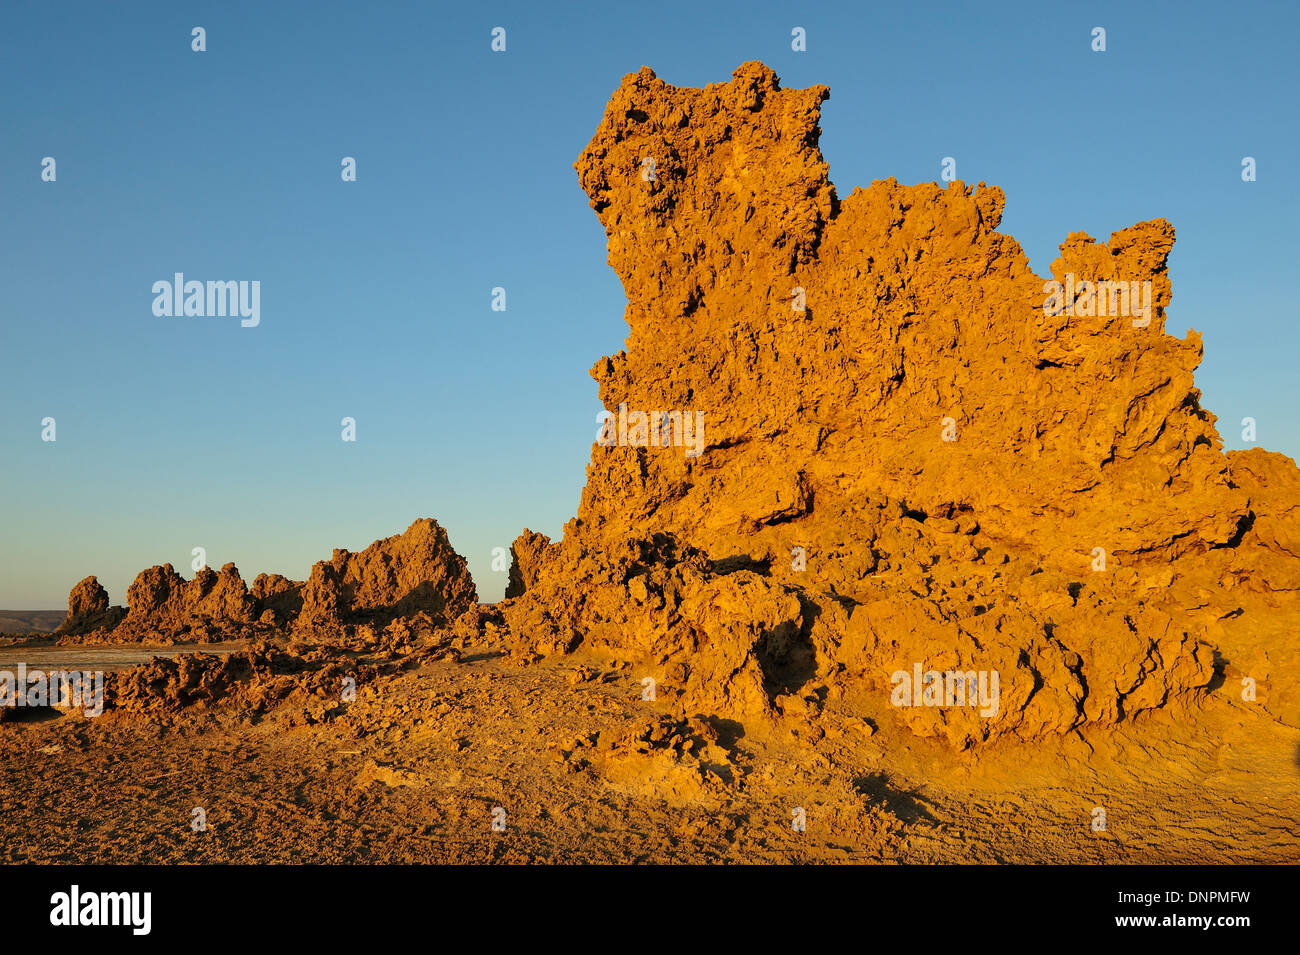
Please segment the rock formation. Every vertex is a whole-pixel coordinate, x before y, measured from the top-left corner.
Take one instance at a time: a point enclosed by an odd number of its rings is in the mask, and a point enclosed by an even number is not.
[[[757,727],[815,716],[831,697],[864,726],[887,719],[960,748],[1006,736],[1028,739],[1121,722],[1155,708],[1192,706],[1225,686],[1259,685],[1258,704],[1278,718],[1300,726],[1300,702],[1281,677],[1300,665],[1294,629],[1300,592],[1300,475],[1291,459],[1261,450],[1228,453],[1193,381],[1201,338],[1165,333],[1173,226],[1159,219],[1116,231],[1104,244],[1081,232],[1067,235],[1048,278],[1035,275],[1015,239],[997,231],[1005,200],[997,187],[877,182],[839,198],[817,144],[824,87],[785,91],[768,67],[748,62],[728,82],[697,89],[669,87],[647,68],[624,79],[576,167],[627,295],[627,347],[592,367],[609,418],[593,452],[579,509],[558,543],[526,529],[513,544],[507,600],[490,612],[479,607],[469,571],[434,520],[315,565],[305,583],[261,574],[249,592],[232,564],[185,582],[169,565],[144,571],[131,587],[125,620],[106,624],[107,596],[90,577],[71,596],[67,639],[208,638],[273,635],[409,653],[440,627],[462,644],[501,625],[516,659],[580,651],[647,674],[680,720],[715,716]]]
[[[218,573],[204,566],[190,582],[178,575],[170,564],[148,568],[140,573],[127,590],[128,612],[119,629],[141,635],[155,634],[176,637],[207,625],[250,624],[256,619],[255,604],[235,565],[227,562]]]
[[[74,586],[69,596],[68,622],[78,621],[109,609],[109,599],[106,591],[98,582],[96,577],[90,575]]]
[[[108,596],[93,576],[80,582],[70,594],[68,617],[60,631],[70,642],[208,642],[295,632],[341,636],[344,628],[356,624],[384,623],[424,613],[432,626],[446,625],[477,604],[476,590],[463,558],[452,549],[445,532],[433,519],[416,520],[403,534],[377,541],[358,554],[336,549],[331,560],[317,563],[306,583],[292,581],[278,574],[259,574],[250,592],[234,564],[227,563],[218,573],[204,567],[188,582],[169,564],[144,569],[127,590],[128,610],[108,607]]]
[[[345,550],[335,550],[331,561],[317,562],[302,589],[302,607],[294,625],[300,629],[334,628],[345,621],[362,618],[388,620],[424,612],[437,622],[448,623],[477,604],[476,589],[464,559],[452,549],[445,531],[431,518],[415,521],[403,534],[377,541],[356,555]]]
[[[550,539],[544,535],[525,529],[511,545],[512,562],[509,571],[508,583],[504,595],[507,598],[522,596],[535,582],[547,551],[551,545]]]
[[[70,593],[68,612],[64,622],[57,628],[56,633],[63,634],[84,633],[103,628],[111,628],[119,622],[124,614],[121,608],[110,608],[108,595],[95,576],[88,576],[75,585]]]
[[[991,719],[970,708],[906,707],[895,711],[918,734],[944,736],[959,747],[1007,733],[1028,737],[1117,720],[1210,690],[1216,679],[1216,651],[1231,661],[1267,608],[1286,607],[1293,618],[1300,579],[1295,533],[1297,468],[1289,459],[1262,451],[1229,455],[1193,383],[1201,338],[1164,333],[1173,227],[1161,219],[1119,230],[1105,245],[1080,232],[1067,236],[1049,280],[1034,274],[1015,239],[996,231],[1005,201],[997,187],[876,182],[839,199],[817,145],[824,87],[783,91],[770,68],[749,62],[725,84],[675,89],[646,68],[625,78],[575,168],[608,237],[609,259],[628,295],[626,348],[591,369],[610,419],[594,451],[580,508],[520,599],[503,608],[515,637],[544,654],[583,646],[645,663],[692,708],[760,719],[809,688],[888,698],[895,673],[924,669],[999,672],[1001,704]],[[1050,302],[1053,279],[1071,291],[1067,308]],[[1236,583],[1254,575],[1249,598]]]
[[[63,642],[240,642],[232,646],[48,654],[41,666],[111,666],[95,718],[60,692],[58,720],[43,711],[54,698],[36,680],[21,709],[1,671],[0,751],[8,754],[0,797],[9,861],[236,863],[798,862],[1279,864],[1300,861],[1296,769],[1300,739],[1300,472],[1289,458],[1260,449],[1228,452],[1194,385],[1200,337],[1165,333],[1173,227],[1160,219],[1121,229],[1104,242],[1070,233],[1047,277],[1035,275],[1014,239],[997,231],[1005,199],[997,187],[876,182],[840,198],[817,147],[823,88],[783,91],[771,69],[749,62],[725,84],[675,89],[646,69],[624,79],[576,166],[627,296],[625,348],[591,368],[608,418],[592,453],[578,510],[558,541],[525,529],[514,542],[505,601],[482,606],[465,564],[434,520],[314,565],[305,581],[260,573],[247,588],[233,564],[185,580],[168,564],[141,572],[120,609],[91,576],[72,589]],[[209,835],[194,839],[178,813],[195,804],[213,809]],[[43,637],[0,640],[9,658],[45,651]]]
[[[259,619],[275,624],[283,625],[294,619],[302,608],[302,583],[293,581],[279,574],[268,574],[262,573],[255,578],[251,593],[262,613]]]

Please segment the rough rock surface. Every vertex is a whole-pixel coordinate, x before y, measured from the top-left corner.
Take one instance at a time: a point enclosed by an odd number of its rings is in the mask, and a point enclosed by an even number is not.
[[[179,641],[211,642],[249,635],[257,616],[257,605],[233,563],[228,563],[218,572],[206,567],[198,571],[193,579],[187,581],[169,564],[147,568],[139,573],[127,590],[127,608],[108,608],[86,614],[74,610],[89,600],[95,605],[107,604],[107,595],[94,593],[84,580],[70,596],[69,619],[62,630],[65,642],[112,643],[148,642],[169,643]]]
[[[251,593],[261,611],[262,615],[259,619],[282,625],[294,619],[301,610],[302,604],[302,583],[290,580],[282,575],[262,573],[255,578]]]
[[[110,608],[108,593],[99,583],[94,575],[85,578],[75,585],[70,593],[67,617],[55,632],[62,634],[67,633],[84,633],[107,627],[113,627],[120,621],[125,612],[120,608]]]
[[[547,536],[525,529],[511,545],[512,562],[509,571],[508,583],[504,595],[508,598],[522,596],[535,582],[551,542]]]
[[[302,607],[294,625],[301,630],[330,628],[352,619],[392,619],[424,612],[436,621],[447,624],[478,603],[476,589],[463,558],[452,549],[444,529],[430,518],[415,521],[403,534],[377,541],[358,554],[336,549],[330,561],[317,562],[301,591]]]
[[[182,631],[201,620],[251,623],[255,618],[255,605],[234,563],[226,563],[218,573],[207,567],[200,569],[192,580],[186,581],[168,564],[143,570],[127,590],[128,612],[123,626],[142,632],[153,630],[173,633]]]
[[[90,576],[77,583],[71,591],[69,597],[68,620],[73,621],[107,610],[109,606],[109,600],[107,592],[98,582],[96,577]]]
[[[1237,650],[1221,619],[1239,611],[1295,613],[1300,574],[1296,535],[1297,471],[1290,459],[1260,451],[1229,455],[1193,383],[1201,338],[1165,334],[1173,226],[1158,219],[1115,232],[1104,245],[1079,232],[1066,236],[1052,279],[1151,283],[1149,323],[1124,315],[1048,314],[1046,278],[1034,274],[1016,240],[997,231],[1005,200],[997,187],[879,182],[839,199],[817,145],[824,87],[783,91],[770,68],[748,62],[726,83],[695,89],[668,86],[647,68],[624,78],[575,168],[608,237],[609,260],[628,294],[626,348],[591,369],[611,421],[594,450],[579,512],[505,617],[525,648],[544,653],[594,647],[650,665],[664,684],[682,689],[682,708],[761,718],[805,688],[888,697],[894,673],[914,667],[1000,673],[1000,711],[989,719],[971,708],[899,707],[894,712],[918,734],[944,737],[959,747],[1007,733],[1029,738],[1090,722],[1109,723],[1211,690]],[[656,423],[667,410],[703,415],[703,453]]]
[[[341,677],[351,676],[355,686],[358,670],[335,660],[305,659],[286,652],[268,642],[260,642],[221,657],[205,654],[186,654],[170,659],[160,657],[110,677],[105,699],[108,708],[122,713],[166,717],[191,707],[212,707],[233,696],[239,698],[243,710],[254,715],[279,703],[294,694],[337,699]]]
[[[295,582],[277,574],[259,574],[250,592],[234,564],[227,564],[217,573],[206,567],[188,582],[169,564],[144,569],[127,590],[128,609],[108,608],[108,597],[94,577],[81,581],[71,593],[68,618],[60,631],[65,642],[87,643],[174,642],[211,642],[297,633],[330,634],[344,643],[355,637],[347,628],[361,627],[384,646],[401,640],[382,630],[389,622],[406,619],[425,627],[443,627],[477,605],[476,589],[463,558],[453,550],[443,529],[433,519],[416,520],[403,534],[377,541],[358,554],[336,549],[331,560],[316,563],[307,582]]]

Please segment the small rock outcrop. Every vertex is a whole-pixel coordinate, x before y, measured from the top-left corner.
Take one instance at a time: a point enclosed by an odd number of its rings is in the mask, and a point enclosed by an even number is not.
[[[450,545],[445,530],[430,518],[415,521],[404,533],[375,542],[359,554],[336,549],[331,560],[316,563],[301,590],[302,607],[295,621],[295,629],[312,631],[361,620],[382,622],[423,612],[434,622],[448,623],[477,604],[477,592],[465,561]]]
[[[256,618],[254,601],[234,564],[226,563],[218,573],[207,567],[198,571],[192,580],[187,581],[176,572],[171,564],[151,567],[141,572],[127,590],[128,612],[122,626],[144,632],[160,632],[173,636],[191,629],[197,622],[229,622],[239,624],[252,624]]]
[[[550,539],[545,535],[525,529],[511,545],[512,562],[509,570],[508,583],[504,595],[508,598],[522,596],[537,580],[547,552],[551,545]]]
[[[291,580],[279,574],[268,574],[262,573],[255,578],[251,592],[260,612],[259,620],[282,626],[292,621],[302,609],[302,583]]]
[[[232,562],[217,572],[205,567],[187,581],[169,563],[141,571],[127,590],[128,609],[108,607],[108,595],[93,576],[77,584],[70,597],[69,615],[60,631],[66,642],[204,642],[305,633],[328,639],[346,627],[365,624],[367,634],[397,619],[418,617],[425,626],[444,626],[477,605],[477,593],[464,559],[452,549],[444,530],[432,519],[416,520],[403,534],[380,540],[358,554],[336,549],[331,560],[316,563],[307,582],[297,582],[277,574],[258,574],[250,591]]]
[[[110,607],[109,596],[94,575],[85,578],[76,584],[70,592],[67,617],[55,632],[59,634],[82,634],[115,626],[126,613],[122,608]]]

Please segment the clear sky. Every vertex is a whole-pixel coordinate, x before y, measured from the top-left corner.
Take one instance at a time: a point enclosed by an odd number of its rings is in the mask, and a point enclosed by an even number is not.
[[[116,604],[140,568],[170,561],[188,578],[193,547],[206,547],[208,563],[303,577],[336,546],[357,549],[431,515],[468,559],[483,599],[499,598],[507,575],[491,571],[492,547],[507,547],[524,525],[556,537],[577,508],[600,406],[587,369],[625,340],[622,286],[606,264],[605,236],[571,169],[623,75],[646,64],[675,86],[726,81],[739,62],[761,58],[791,87],[828,84],[821,144],[840,195],[889,175],[905,183],[938,180],[942,157],[956,157],[958,178],[1001,185],[1008,196],[1002,230],[1015,236],[1043,275],[1071,230],[1097,236],[1161,215],[1176,225],[1169,332],[1202,331],[1207,351],[1197,381],[1229,447],[1243,447],[1240,419],[1255,416],[1260,444],[1295,456],[1300,449],[1297,302],[1297,36],[1296,3],[838,3],[567,3],[3,2],[0,16],[0,608],[59,608],[78,579],[96,573]],[[242,329],[237,318],[156,318],[152,285],[178,272],[192,279],[260,281],[261,325]],[[1242,157],[1256,157],[1258,181],[1242,182]],[[357,182],[341,181],[342,157],[357,159]],[[1090,50],[1094,26],[1106,28],[1106,53]],[[494,26],[506,27],[506,52],[490,50]],[[341,441],[343,417],[356,418],[356,442]],[[807,51],[791,50],[793,27],[806,28]],[[205,28],[207,52],[191,51],[194,26]],[[506,312],[490,310],[495,286],[506,288]],[[56,418],[56,442],[41,441],[44,417]],[[56,159],[56,182],[40,179],[45,156]]]

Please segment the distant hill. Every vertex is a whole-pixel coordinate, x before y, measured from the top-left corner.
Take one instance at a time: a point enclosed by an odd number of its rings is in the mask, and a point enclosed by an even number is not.
[[[0,610],[0,633],[31,633],[52,632],[66,617],[66,610],[40,610],[34,611]]]

